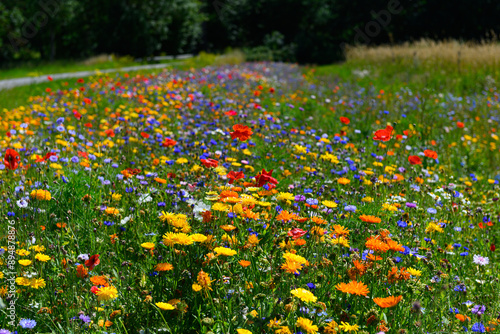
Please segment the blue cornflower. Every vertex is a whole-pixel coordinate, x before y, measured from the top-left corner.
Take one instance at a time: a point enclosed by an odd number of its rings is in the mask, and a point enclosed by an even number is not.
[[[22,328],[27,329],[33,329],[37,324],[35,320],[29,319],[21,319],[19,324]]]

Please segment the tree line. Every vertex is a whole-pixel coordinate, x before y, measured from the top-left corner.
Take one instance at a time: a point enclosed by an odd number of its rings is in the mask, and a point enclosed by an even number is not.
[[[375,45],[383,43],[398,43],[422,38],[479,40],[496,38],[496,32],[500,31],[500,2],[493,0],[368,0],[142,0],[0,0],[0,60],[1,64],[31,60],[80,59],[104,53],[140,57],[169,54],[195,53],[199,51],[220,52],[229,47],[243,49],[249,60],[262,60],[297,61],[301,63],[329,63],[341,59],[344,45],[361,44]]]

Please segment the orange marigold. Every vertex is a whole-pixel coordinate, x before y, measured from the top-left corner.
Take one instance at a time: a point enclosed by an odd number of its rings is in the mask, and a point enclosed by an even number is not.
[[[365,245],[368,249],[381,252],[386,252],[389,250],[389,246],[385,243],[379,240],[374,238],[371,238],[366,241]]]
[[[364,222],[371,223],[381,223],[381,219],[375,216],[367,215],[362,215],[358,217]]]
[[[384,298],[374,298],[373,301],[382,308],[388,308],[396,306],[401,300],[402,299],[402,295],[401,295],[397,297],[391,296]]]
[[[405,250],[403,246],[397,242],[393,240],[387,238],[386,243],[388,245],[389,249],[395,251],[399,251],[403,252]]]
[[[410,278],[411,274],[403,267],[398,271],[398,267],[392,267],[390,271],[388,273],[387,278],[389,283],[393,283],[399,280],[407,280]]]
[[[297,215],[293,213],[289,213],[288,211],[284,210],[283,209],[277,217],[276,215],[276,219],[279,220],[281,220],[285,222],[287,222],[293,219],[297,218]]]
[[[107,278],[104,276],[92,276],[91,278],[90,276],[90,281],[96,286],[109,286],[109,284]]]
[[[158,271],[168,271],[173,269],[173,265],[169,263],[160,263],[156,265],[155,270]]]
[[[352,281],[348,283],[340,283],[336,285],[336,289],[345,293],[353,294],[362,296],[366,296],[369,292],[368,288],[364,283],[355,281]]]

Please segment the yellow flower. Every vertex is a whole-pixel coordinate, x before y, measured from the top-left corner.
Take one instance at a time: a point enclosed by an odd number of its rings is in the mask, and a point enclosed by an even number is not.
[[[165,246],[172,246],[176,244],[185,245],[190,245],[194,242],[193,241],[191,237],[184,233],[175,233],[169,232],[163,236],[163,242]]]
[[[195,242],[199,242],[203,243],[204,242],[208,239],[205,235],[201,234],[194,234],[190,235],[190,238]]]
[[[15,281],[18,285],[25,286],[29,286],[30,284],[30,280],[24,277],[17,277],[15,280]]]
[[[154,304],[162,310],[172,310],[176,308],[172,305],[168,303],[161,302],[158,302]]]
[[[336,208],[338,204],[333,201],[324,200],[323,202],[322,200],[322,204],[327,207],[330,208]]]
[[[20,250],[16,250],[17,255],[22,256],[26,256],[30,255],[30,252],[24,249],[18,249]]]
[[[426,228],[425,232],[427,233],[438,232],[443,233],[443,229],[437,224],[434,222],[430,222]]]
[[[237,254],[237,252],[236,251],[229,248],[221,247],[216,247],[214,250],[217,254],[218,255],[233,256]]]
[[[374,201],[375,200],[371,197],[368,196],[361,199],[363,200],[361,201],[369,203]]]
[[[258,316],[258,312],[256,310],[252,310],[249,314],[253,317],[254,317],[254,318]]]
[[[292,203],[290,201],[294,200],[295,196],[291,193],[285,192],[280,192],[277,197],[276,197],[278,201],[287,201],[288,204]]]
[[[112,200],[116,201],[120,201],[122,197],[122,195],[120,194],[115,193],[113,194],[112,195]]]
[[[359,330],[359,326],[357,325],[350,325],[350,324],[345,322],[341,322],[341,325],[338,327],[341,329],[345,332],[350,332],[352,331],[357,332]]]
[[[313,334],[318,332],[318,327],[315,325],[312,324],[314,323],[310,320],[302,317],[299,317],[295,325],[300,328],[304,330],[305,332],[309,334]]]
[[[303,301],[306,302],[315,302],[317,301],[317,297],[311,292],[305,289],[301,288],[297,288],[297,289],[291,291],[291,294]]]
[[[32,261],[31,260],[23,259],[24,260],[20,260],[17,262],[23,266],[27,266],[31,265]]]
[[[41,189],[36,189],[31,192],[30,195],[31,198],[35,198],[39,200],[47,200],[47,201],[51,200],[51,195],[49,191]]]
[[[98,290],[97,295],[98,301],[106,301],[114,299],[118,297],[118,292],[116,288],[112,286],[108,286],[110,287],[102,287]]]
[[[244,329],[240,329],[242,328],[238,329],[237,328],[237,333],[240,334],[252,334],[252,332],[248,330]]]
[[[30,287],[36,289],[40,288],[44,288],[46,285],[45,280],[41,278],[40,279],[32,278],[34,279],[30,279],[29,282]]]
[[[420,277],[422,273],[421,271],[410,267],[406,270],[413,276]]]
[[[148,250],[153,249],[155,246],[155,244],[150,242],[144,242],[146,243],[142,243],[141,246],[142,247]]]
[[[202,286],[198,284],[194,283],[193,285],[192,283],[192,287],[193,291],[197,292],[201,290],[202,290]]]
[[[35,259],[39,261],[44,262],[49,261],[51,259],[50,256],[43,254],[39,253],[35,255]]]

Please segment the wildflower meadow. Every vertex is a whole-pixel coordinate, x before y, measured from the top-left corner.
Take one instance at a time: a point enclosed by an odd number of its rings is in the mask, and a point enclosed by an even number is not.
[[[326,80],[310,69],[283,63],[247,63],[180,70],[175,68],[158,74],[109,74],[52,83],[43,94],[30,97],[29,103],[0,113],[0,193],[0,333],[274,333],[427,333],[498,332],[500,319],[499,270],[500,94],[494,81],[475,94],[457,94],[403,86],[389,90],[355,81]]]

